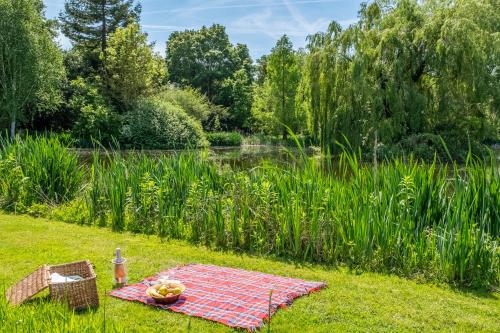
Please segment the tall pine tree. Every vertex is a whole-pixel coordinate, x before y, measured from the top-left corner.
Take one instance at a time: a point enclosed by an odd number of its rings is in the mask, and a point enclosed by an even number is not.
[[[66,0],[64,12],[60,12],[60,19],[62,27],[62,32],[77,46],[82,47],[87,51],[93,52],[94,51],[105,52],[107,45],[107,41],[109,34],[113,32],[119,27],[124,27],[130,23],[137,22],[141,11],[141,6],[138,4],[134,6],[134,0]]]

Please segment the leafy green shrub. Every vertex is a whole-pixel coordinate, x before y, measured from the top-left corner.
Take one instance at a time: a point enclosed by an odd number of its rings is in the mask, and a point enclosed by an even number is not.
[[[377,150],[378,157],[382,159],[390,159],[397,158],[404,155],[409,156],[426,161],[432,161],[435,157],[442,161],[465,161],[470,151],[474,155],[483,157],[487,156],[486,147],[475,142],[468,142],[467,137],[462,137],[458,134],[454,135],[449,132],[444,136],[428,133],[424,133],[412,135],[402,140],[398,144],[388,145],[380,144]],[[369,152],[366,156],[372,156],[373,152]]]
[[[44,211],[42,207],[38,207],[38,213],[42,216],[70,223],[85,224],[91,222],[89,216],[89,210],[84,199],[80,197],[55,207],[53,209]],[[32,206],[29,211],[30,215],[33,215],[33,212],[37,212]]]
[[[211,103],[210,112],[206,120],[202,122],[203,128],[207,131],[219,131],[227,129],[226,123],[230,117],[230,112],[226,107],[218,105],[212,104]]]
[[[188,115],[201,122],[203,129],[207,131],[217,131],[221,130],[221,122],[226,122],[229,117],[229,112],[225,107],[213,104],[207,99],[207,97],[196,90],[192,88],[178,88],[172,85],[170,85],[153,97],[161,101],[168,102],[177,106],[184,110]]]
[[[242,138],[240,134],[237,132],[215,132],[211,133],[207,133],[207,139],[209,142],[211,146],[240,146],[242,142]]]
[[[200,123],[189,116],[179,107],[168,102],[148,98],[140,100],[130,112],[126,114],[126,124],[123,129],[123,138],[125,145],[134,148],[155,149],[171,149],[196,148],[206,146],[207,142]]]
[[[66,146],[61,143],[57,136],[41,137],[34,138],[29,136],[24,139],[17,138],[14,142],[4,142],[0,150],[0,187],[2,191],[0,195],[3,209],[16,209],[15,204],[27,208],[36,203],[47,203],[56,204],[73,199],[81,187],[83,179],[83,172],[78,160],[77,154],[68,150]]]
[[[41,204],[37,203],[32,205],[28,208],[26,213],[31,216],[34,217],[47,217],[50,215],[51,211],[51,207],[46,204]]]
[[[181,108],[190,116],[202,122],[207,119],[211,111],[211,104],[206,97],[193,88],[185,88],[181,89],[170,85],[155,96],[156,99],[164,102],[168,102]]]
[[[79,139],[82,145],[89,145],[91,139],[96,139],[102,143],[108,143],[113,142],[114,138],[119,138],[122,119],[120,115],[111,107],[110,103],[105,97],[100,94],[96,83],[92,83],[81,78],[78,78],[70,82],[70,87],[72,94],[68,103],[69,108],[78,115],[72,129],[74,137]]]
[[[16,158],[14,149],[3,146],[0,152],[0,208],[10,211],[19,212],[17,211],[23,212],[25,209],[25,203],[28,197],[28,186],[27,182],[28,180],[24,175],[23,171]]]

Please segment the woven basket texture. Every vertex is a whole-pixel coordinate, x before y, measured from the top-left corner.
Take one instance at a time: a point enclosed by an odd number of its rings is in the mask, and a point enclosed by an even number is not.
[[[96,283],[96,276],[92,264],[88,260],[50,266],[46,264],[27,276],[7,290],[7,299],[11,305],[18,305],[27,300],[48,287],[52,299],[66,302],[70,308],[77,310],[85,309],[91,307],[97,307],[99,304],[99,300]],[[50,276],[53,272],[65,276],[71,276],[78,275],[84,279],[77,281],[54,283],[50,283]]]
[[[56,283],[49,283],[50,296],[55,300],[67,302],[70,308],[77,310],[92,307],[96,307],[99,305],[99,301],[96,284],[96,276],[90,262],[88,261],[82,261],[65,264],[50,266],[49,269],[51,274],[56,273],[65,276],[80,275],[83,279],[79,281]]]

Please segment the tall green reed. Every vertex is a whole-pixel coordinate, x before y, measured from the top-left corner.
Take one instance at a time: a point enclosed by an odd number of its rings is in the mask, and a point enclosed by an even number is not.
[[[28,136],[24,138],[16,138],[13,142],[9,140],[0,142],[0,187],[4,193],[2,207],[8,210],[14,205],[19,204],[27,207],[36,203],[44,203],[59,204],[73,199],[81,189],[83,178],[83,170],[79,163],[77,154],[69,150],[67,145],[62,143],[57,136],[50,136],[32,137]]]
[[[407,276],[423,275],[428,278],[475,285],[497,285],[499,272],[498,233],[499,215],[498,169],[492,160],[489,164],[474,159],[463,168],[440,166],[413,160],[394,160],[379,164],[376,173],[370,165],[363,164],[357,155],[343,153],[334,172],[325,171],[321,160],[305,159],[304,163],[286,167],[267,165],[239,172],[221,166],[196,153],[188,153],[173,157],[114,159],[104,172],[109,174],[107,185],[110,198],[114,195],[127,196],[132,209],[124,213],[122,205],[115,206],[111,201],[108,208],[112,217],[127,214],[127,223],[118,229],[157,234],[163,237],[186,239],[205,245],[326,263],[346,263],[352,267],[389,272]]]
[[[237,171],[213,161],[203,152],[188,152],[170,156],[149,157],[139,152],[126,157],[114,151],[103,157],[96,154],[89,168],[89,185],[84,193],[92,223],[111,226],[113,230],[157,234],[161,237],[183,239],[213,247],[332,264],[345,264],[353,268],[387,272],[410,277],[422,276],[428,279],[477,286],[497,286],[499,282],[500,262],[499,240],[500,234],[500,198],[499,169],[493,157],[488,161],[469,158],[464,166],[447,166],[410,159],[386,161],[374,166],[363,163],[358,155],[344,151],[335,161],[299,156],[300,162],[289,165],[264,164],[249,170]]]

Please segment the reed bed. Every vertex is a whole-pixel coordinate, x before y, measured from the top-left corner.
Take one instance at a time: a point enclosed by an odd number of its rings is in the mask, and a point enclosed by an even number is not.
[[[58,208],[60,214],[66,212],[70,220],[80,213],[82,223],[94,224],[115,230],[159,235],[163,238],[184,239],[211,247],[327,264],[346,265],[355,269],[378,271],[468,286],[483,287],[498,287],[500,271],[500,212],[499,170],[494,157],[487,161],[469,158],[464,166],[427,163],[411,159],[387,161],[376,166],[361,162],[357,154],[342,152],[335,167],[318,159],[301,156],[302,162],[284,166],[265,164],[250,170],[238,171],[210,160],[204,152],[189,152],[167,157],[148,157],[138,152],[125,158],[117,152],[109,152],[105,157],[95,153],[91,164],[84,172],[87,180],[77,195]],[[15,201],[12,188],[18,183],[11,178],[8,183],[0,180],[2,200]],[[11,163],[5,152],[11,148],[3,148],[2,163]],[[82,169],[74,169],[76,176]]]
[[[4,178],[0,182],[0,208],[13,211],[22,210],[34,204],[48,203],[55,205],[73,199],[82,187],[84,173],[76,155],[69,153],[57,136],[33,137],[28,136],[23,139],[18,138],[14,141],[0,139],[0,175]]]

